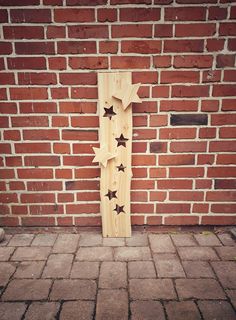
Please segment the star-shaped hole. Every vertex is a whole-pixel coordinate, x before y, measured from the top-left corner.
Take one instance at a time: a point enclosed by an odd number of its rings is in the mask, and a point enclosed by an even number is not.
[[[117,141],[117,147],[122,146],[126,147],[126,141],[130,140],[126,138],[122,135],[124,134],[121,134],[119,138],[115,138]]]
[[[112,211],[116,211],[117,213],[118,216],[121,212],[125,213],[124,209],[124,205],[122,206],[120,206],[116,204],[116,208]]]
[[[117,171],[123,171],[124,172],[126,167],[125,167],[122,163],[118,166],[115,167],[119,170]]]
[[[112,116],[115,116],[116,114],[113,109],[113,106],[112,106],[109,108],[104,107],[105,113],[104,113],[103,117],[108,117],[111,121]]]
[[[107,196],[109,199],[110,200],[113,198],[117,198],[116,194],[117,192],[118,191],[114,191],[108,190],[108,193],[104,196]]]

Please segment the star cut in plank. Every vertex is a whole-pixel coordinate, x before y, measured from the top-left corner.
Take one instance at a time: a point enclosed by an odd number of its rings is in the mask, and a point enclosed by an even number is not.
[[[117,141],[117,147],[122,146],[126,147],[126,141],[130,140],[126,138],[122,135],[124,134],[121,134],[119,138],[115,138]]]
[[[123,171],[124,172],[126,167],[125,166],[124,167],[122,163],[118,166],[115,167],[119,170],[117,171]]]
[[[105,112],[103,116],[103,117],[107,117],[111,120],[113,116],[117,115],[116,114],[113,109],[113,106],[112,106],[109,108],[104,107]]]
[[[113,198],[117,198],[116,194],[117,192],[118,191],[114,191],[108,190],[108,193],[104,196],[107,196],[109,199],[110,200]]]
[[[120,206],[116,204],[116,208],[112,211],[116,211],[117,213],[118,216],[121,212],[125,213],[124,209],[124,205],[122,206]]]

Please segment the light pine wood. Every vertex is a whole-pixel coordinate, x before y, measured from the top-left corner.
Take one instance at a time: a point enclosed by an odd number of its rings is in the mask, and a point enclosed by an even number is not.
[[[122,100],[113,97],[114,94],[124,88],[124,85],[131,84],[131,72],[124,72],[122,73],[98,73],[99,110],[100,128],[99,132],[100,146],[107,146],[107,152],[113,155],[116,154],[116,158],[108,159],[106,166],[101,165],[101,178],[100,185],[101,205],[102,221],[103,237],[131,237],[130,208],[130,189],[132,173],[131,168],[132,129],[132,111],[131,106],[125,109],[122,104]]]
[[[141,84],[139,83],[133,85],[129,83],[124,83],[126,82],[122,83],[122,87],[121,89],[117,89],[113,94],[113,98],[114,97],[120,100],[121,100],[124,111],[132,102],[138,103],[141,103],[142,101],[139,97],[137,93],[138,90]]]

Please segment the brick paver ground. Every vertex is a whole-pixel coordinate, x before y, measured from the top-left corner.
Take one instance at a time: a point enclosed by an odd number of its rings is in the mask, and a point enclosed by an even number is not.
[[[39,233],[29,232],[13,234],[13,230],[9,229],[6,240],[0,244],[0,320],[7,320],[181,320],[236,320],[236,244],[230,233],[225,229],[215,233],[208,231],[201,232],[196,229],[191,232],[133,232],[132,238],[104,239],[98,231],[74,233],[43,232]]]

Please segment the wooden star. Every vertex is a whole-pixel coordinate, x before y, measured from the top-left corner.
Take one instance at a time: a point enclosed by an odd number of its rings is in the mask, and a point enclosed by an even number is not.
[[[139,97],[137,93],[138,90],[141,84],[139,83],[134,85],[125,83],[122,87],[122,88],[116,91],[112,96],[122,101],[122,105],[124,110],[132,103],[134,102],[137,103],[141,103],[142,101]]]
[[[116,167],[118,170],[119,171],[123,171],[124,172],[126,167],[123,166],[123,164],[118,165],[120,166],[116,166]]]
[[[109,199],[110,200],[113,198],[117,198],[116,194],[117,192],[118,191],[114,191],[108,190],[108,193],[104,196],[107,196]]]
[[[108,160],[115,158],[117,155],[108,151],[108,147],[106,146],[102,146],[101,148],[97,148],[93,147],[93,148],[95,155],[95,156],[92,162],[97,162],[101,163],[105,168],[107,165]]]
[[[116,208],[112,211],[116,211],[117,213],[118,216],[121,212],[123,212],[125,213],[124,209],[124,205],[122,206],[120,206],[116,204]]]
[[[103,116],[104,117],[108,117],[111,121],[112,116],[116,115],[116,114],[113,109],[113,106],[112,106],[109,108],[104,107],[105,112]]]
[[[122,146],[126,147],[126,141],[130,140],[126,138],[122,135],[124,134],[121,134],[120,137],[116,138],[114,139],[116,139],[118,143],[117,142],[117,147]]]

